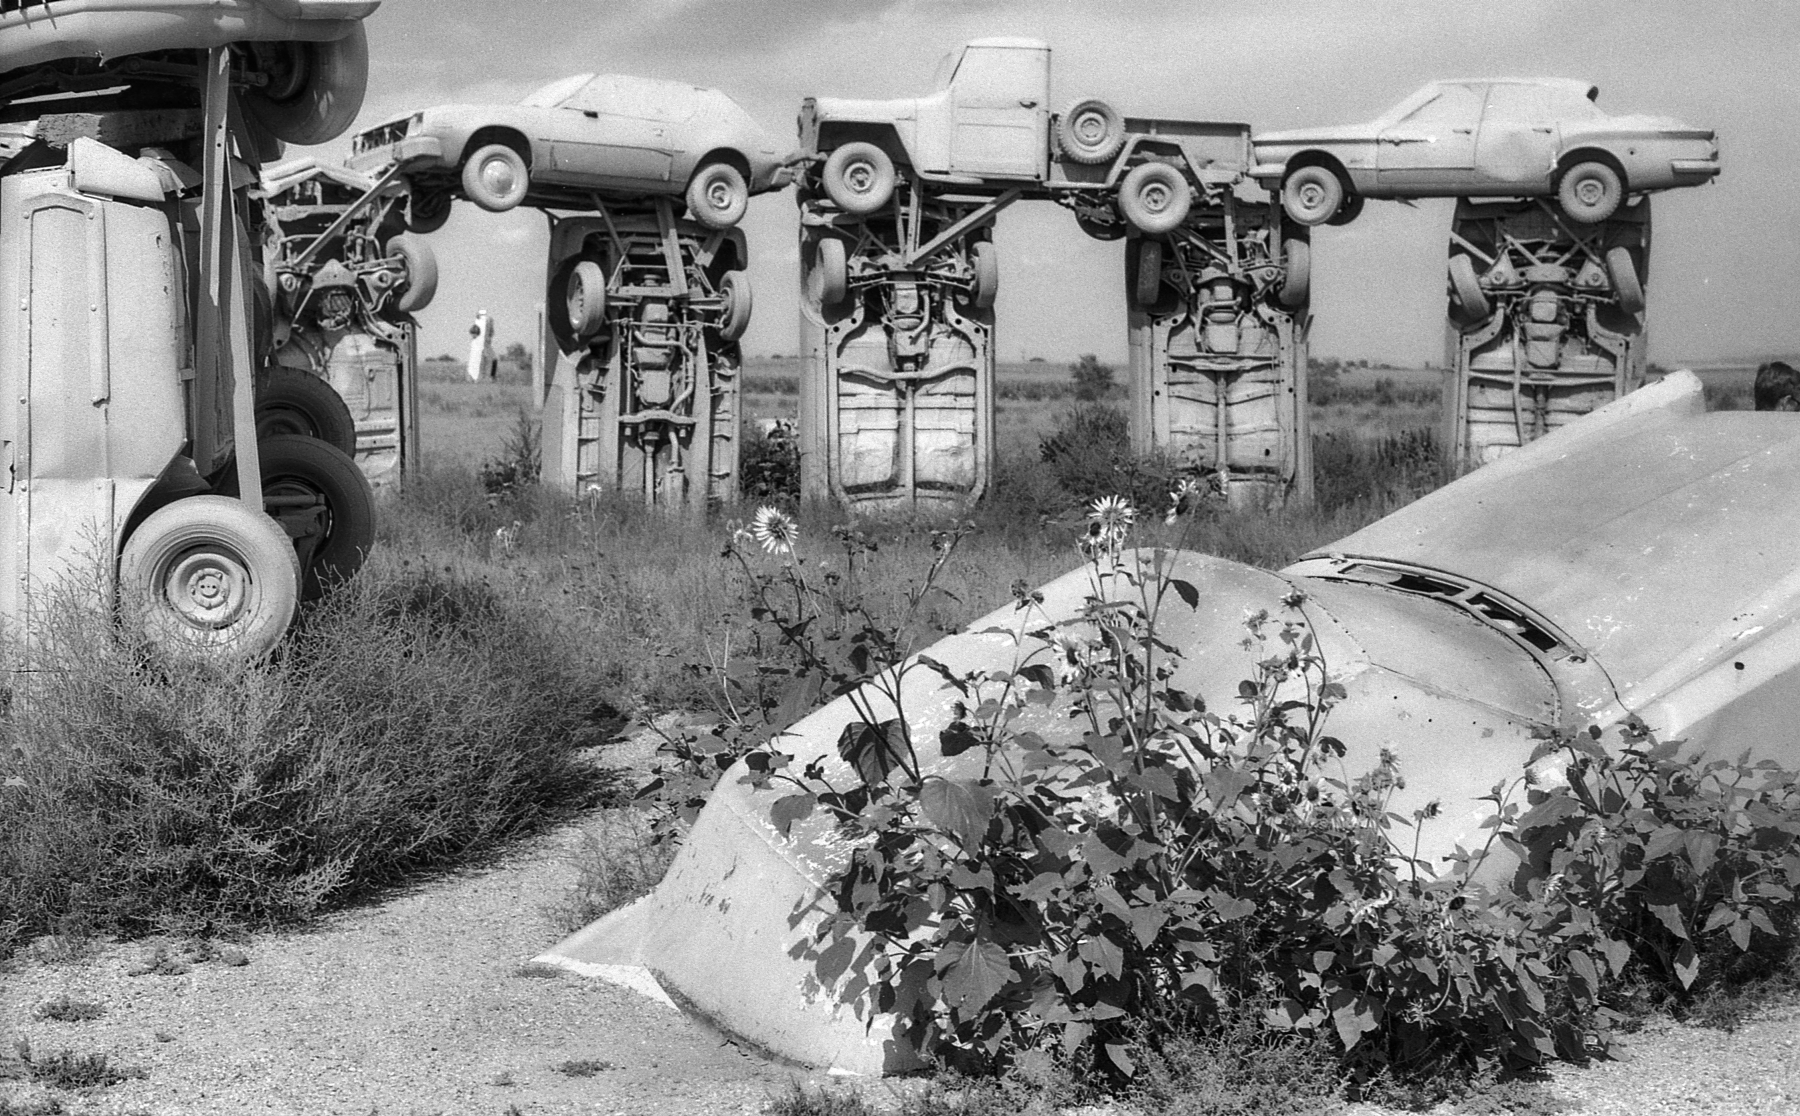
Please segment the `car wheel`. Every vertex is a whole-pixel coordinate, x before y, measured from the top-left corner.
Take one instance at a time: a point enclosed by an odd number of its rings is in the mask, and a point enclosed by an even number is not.
[[[1136,242],[1137,248],[1131,274],[1132,297],[1136,305],[1146,307],[1154,305],[1161,291],[1162,279],[1163,244],[1158,240],[1143,239]]]
[[[1335,215],[1344,202],[1346,193],[1344,184],[1330,168],[1316,164],[1301,167],[1288,173],[1282,184],[1281,199],[1284,210],[1291,219],[1302,225],[1315,226],[1325,223]]]
[[[568,276],[563,289],[568,328],[571,335],[577,342],[586,342],[598,334],[605,325],[607,279],[602,266],[593,260],[579,260]]]
[[[1284,307],[1290,310],[1298,309],[1308,304],[1310,292],[1310,243],[1299,237],[1290,237],[1284,240],[1284,277],[1276,299]]]
[[[462,188],[469,199],[482,208],[492,212],[505,212],[515,208],[525,199],[530,187],[529,170],[523,157],[510,144],[490,143],[479,148],[465,159],[461,175]]]
[[[429,244],[417,235],[401,233],[388,242],[387,251],[389,255],[400,259],[405,276],[404,284],[394,304],[399,311],[410,314],[424,310],[434,299],[438,284],[438,268],[434,253]]]
[[[1334,227],[1339,227],[1350,224],[1359,217],[1365,207],[1366,197],[1360,194],[1352,193],[1346,196],[1335,213],[1324,224]]]
[[[1089,165],[1106,163],[1117,155],[1124,145],[1126,136],[1123,118],[1108,102],[1095,98],[1081,98],[1070,104],[1057,118],[1055,136],[1059,150],[1073,162]]]
[[[1623,198],[1624,188],[1619,173],[1606,163],[1588,160],[1570,167],[1563,175],[1558,185],[1557,196],[1564,213],[1579,223],[1596,224],[1610,218],[1618,208]]]
[[[356,432],[354,419],[345,401],[329,383],[308,371],[282,366],[267,368],[257,379],[255,398],[255,426],[259,443],[273,437],[287,435],[303,435],[329,443],[344,453],[354,455],[356,447]]]
[[[275,511],[309,503],[323,508],[322,527],[307,568],[301,572],[301,599],[312,601],[359,570],[375,539],[376,517],[372,489],[353,459],[331,444],[305,436],[285,435],[258,441],[264,500]]]
[[[1491,314],[1491,305],[1486,293],[1480,286],[1474,263],[1470,256],[1459,253],[1450,257],[1448,268],[1449,282],[1449,293],[1453,316],[1462,324],[1472,324],[1486,320]]]
[[[366,31],[360,21],[340,40],[321,42],[292,41],[246,44],[269,83],[243,95],[245,111],[274,138],[293,144],[312,145],[329,142],[349,128],[362,106],[368,78],[369,56]]]
[[[971,302],[974,307],[985,310],[993,306],[997,295],[999,278],[997,249],[991,241],[983,240],[973,244],[971,261],[973,274],[971,293]]]
[[[738,224],[746,213],[749,200],[749,189],[742,173],[730,163],[714,162],[698,169],[685,192],[687,207],[695,220],[709,229],[728,229]]]
[[[835,237],[825,237],[818,242],[813,269],[818,276],[819,301],[822,307],[834,307],[843,302],[848,292],[847,253],[844,241]]]
[[[884,208],[892,198],[896,183],[896,173],[891,157],[874,143],[853,142],[835,149],[827,159],[821,174],[822,185],[829,198],[844,212],[858,216],[867,216]]]
[[[739,270],[725,272],[719,284],[719,292],[723,305],[717,330],[724,341],[735,341],[742,337],[750,323],[753,304],[753,293],[748,274]]]
[[[1619,307],[1627,314],[1636,315],[1644,311],[1646,303],[1644,291],[1634,262],[1628,248],[1617,246],[1607,251],[1605,256],[1606,266]]]
[[[1136,166],[1126,175],[1120,187],[1118,203],[1119,209],[1131,225],[1147,235],[1161,235],[1176,229],[1186,217],[1191,205],[1191,193],[1186,181],[1179,170],[1167,163],[1151,162]]]
[[[424,235],[437,231],[447,223],[451,215],[453,198],[448,190],[421,191],[415,188],[410,196],[405,223],[406,231]]]
[[[119,565],[119,586],[122,610],[141,618],[143,634],[160,650],[178,656],[262,656],[275,648],[291,623],[298,605],[300,572],[294,547],[278,523],[234,498],[202,494],[178,500],[153,512],[135,529],[122,548]]]

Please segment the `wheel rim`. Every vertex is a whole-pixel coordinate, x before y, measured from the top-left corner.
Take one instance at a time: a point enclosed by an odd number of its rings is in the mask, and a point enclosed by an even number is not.
[[[496,197],[510,196],[518,187],[519,180],[511,163],[502,157],[492,157],[482,162],[479,173],[479,181]]]
[[[319,437],[317,427],[304,413],[289,407],[260,408],[257,415],[256,428],[259,441],[276,435],[293,434]]]
[[[1296,198],[1300,206],[1309,212],[1321,209],[1328,202],[1328,192],[1322,183],[1309,180],[1300,184],[1296,191]]]
[[[1090,111],[1079,114],[1072,124],[1071,131],[1079,143],[1085,146],[1097,146],[1105,140],[1108,130],[1106,117],[1097,112]]]
[[[846,165],[842,176],[845,186],[851,193],[860,197],[870,196],[875,190],[879,176],[873,163],[867,160],[853,160]]]
[[[334,521],[331,501],[324,492],[310,483],[294,477],[265,478],[263,486],[265,497],[307,497],[315,501],[321,513],[319,517],[320,531],[314,549],[314,562],[323,553],[330,542],[334,532]]]
[[[715,210],[723,212],[729,210],[735,202],[735,193],[731,183],[720,177],[715,177],[707,185],[704,192],[706,203]]]
[[[1174,195],[1168,184],[1160,181],[1152,181],[1139,188],[1138,199],[1143,210],[1151,214],[1159,215],[1168,212],[1173,203]]]
[[[197,549],[184,552],[171,563],[162,581],[163,597],[177,616],[195,628],[218,630],[228,627],[244,615],[250,598],[251,578],[247,565],[236,554],[212,549]]]
[[[1592,206],[1600,204],[1605,198],[1608,192],[1606,184],[1596,177],[1583,177],[1575,183],[1574,194],[1577,201],[1586,206]]]

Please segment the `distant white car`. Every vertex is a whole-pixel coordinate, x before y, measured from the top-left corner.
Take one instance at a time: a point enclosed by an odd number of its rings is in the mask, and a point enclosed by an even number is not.
[[[1301,224],[1346,223],[1357,215],[1365,198],[1520,196],[1556,196],[1568,217],[1587,225],[1608,219],[1627,194],[1704,184],[1720,173],[1716,133],[1666,117],[1643,115],[1610,116],[1595,105],[1598,87],[1578,80],[1506,78],[1431,82],[1371,122],[1263,133],[1252,138],[1255,162],[1251,175],[1280,194],[1287,214]]]
[[[590,208],[594,192],[684,196],[695,219],[711,228],[733,227],[743,216],[750,196],[788,184],[784,147],[723,92],[683,83],[624,75],[578,74],[547,85],[517,104],[455,104],[429,108],[368,129],[354,138],[350,166],[369,171],[394,161],[406,161],[415,192],[414,231],[430,231],[448,217],[447,199],[459,193],[489,211],[506,211],[528,201],[541,205]]]

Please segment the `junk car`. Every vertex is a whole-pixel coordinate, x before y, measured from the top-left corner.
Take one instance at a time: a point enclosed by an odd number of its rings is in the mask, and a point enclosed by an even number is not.
[[[1288,215],[1301,224],[1346,223],[1356,217],[1365,198],[1555,196],[1568,217],[1585,225],[1607,220],[1627,195],[1704,184],[1720,173],[1719,150],[1714,132],[1667,117],[1638,114],[1612,116],[1597,107],[1598,87],[1580,80],[1508,78],[1432,81],[1381,116],[1364,123],[1263,133],[1252,137],[1256,163],[1250,174],[1279,193]]]
[[[1303,623],[1344,695],[1324,727],[1347,746],[1341,777],[1374,771],[1390,752],[1405,779],[1388,806],[1403,818],[1439,799],[1443,816],[1422,825],[1417,846],[1395,849],[1440,870],[1459,846],[1480,855],[1494,805],[1481,799],[1497,785],[1522,800],[1526,769],[1546,735],[1603,727],[1602,744],[1617,747],[1631,718],[1694,748],[1734,756],[1747,748],[1794,768],[1800,757],[1792,726],[1800,716],[1800,527],[1800,425],[1790,415],[1705,411],[1701,385],[1691,373],[1677,373],[1544,437],[1279,572],[1189,552],[1172,553],[1168,572],[1196,589],[1192,607],[1164,607],[1156,634],[1183,653],[1170,684],[1225,715],[1267,651],[1244,639],[1246,615],[1287,613]],[[742,762],[720,781],[660,887],[558,944],[539,959],[659,995],[666,992],[768,1049],[812,1065],[869,1073],[908,1068],[908,1050],[886,1018],[822,986],[807,950],[821,921],[836,910],[830,877],[851,852],[825,811],[778,829],[770,808],[787,790],[751,788]],[[780,749],[840,788],[859,781],[837,746],[850,723],[898,715],[873,684],[800,720],[781,736]],[[924,652],[951,673],[1017,670],[1016,610],[1011,604]],[[932,669],[906,674],[901,692],[912,739],[931,742],[958,717],[959,693]],[[1041,588],[1045,624],[1077,618],[1094,583],[1084,567]],[[1045,739],[1078,741],[1087,722],[1073,718],[1067,693],[1013,722]],[[945,755],[921,743],[923,773],[965,783],[983,778],[984,749]],[[1505,875],[1508,854],[1494,854],[1478,872]]]
[[[485,209],[501,213],[528,201],[541,205],[591,209],[593,193],[683,196],[694,218],[710,228],[730,228],[743,217],[750,196],[785,186],[784,148],[727,95],[715,89],[627,75],[583,73],[552,82],[516,104],[455,104],[428,108],[366,130],[354,138],[351,166],[362,171],[404,161],[415,190],[412,231],[431,232],[448,218],[448,200],[459,194]]]

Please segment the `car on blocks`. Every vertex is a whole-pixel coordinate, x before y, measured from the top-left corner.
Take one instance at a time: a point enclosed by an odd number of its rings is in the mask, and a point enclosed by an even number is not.
[[[1627,195],[1707,183],[1721,171],[1716,133],[1667,117],[1636,114],[1613,116],[1597,107],[1598,87],[1580,80],[1504,78],[1433,81],[1369,122],[1262,133],[1252,137],[1256,162],[1251,176],[1279,193],[1286,213],[1301,225],[1345,224],[1357,217],[1365,198],[1554,196],[1567,216],[1582,224],[1598,224],[1612,215]]]
[[[504,212],[527,202],[550,208],[592,209],[594,194],[683,197],[695,220],[715,230],[734,226],[744,216],[749,197],[787,185],[786,149],[725,93],[684,83],[626,75],[582,73],[550,83],[516,104],[453,104],[424,109],[365,130],[354,138],[350,167],[369,172],[395,162],[405,163],[415,194],[409,227],[416,232],[432,232],[448,218],[449,200],[459,195],[492,212]]]

